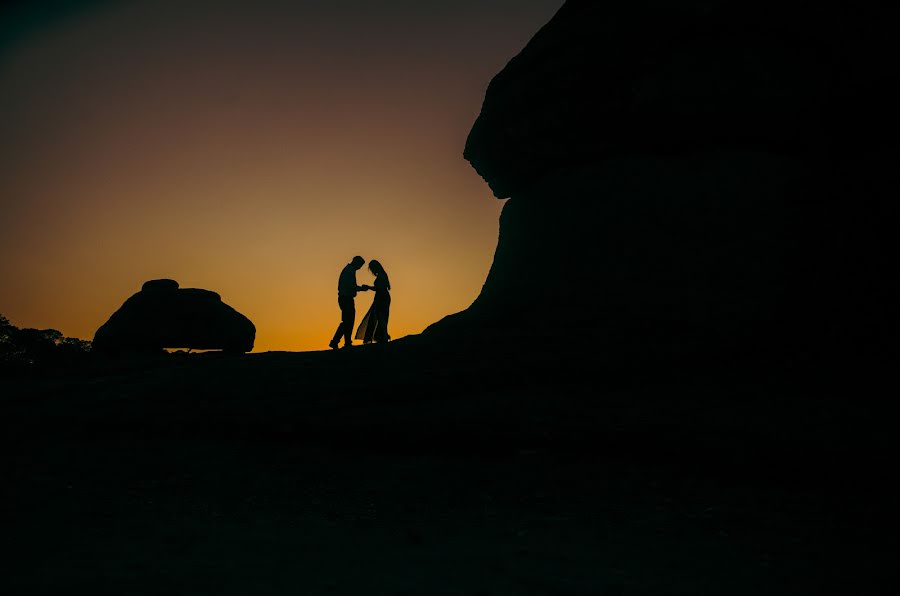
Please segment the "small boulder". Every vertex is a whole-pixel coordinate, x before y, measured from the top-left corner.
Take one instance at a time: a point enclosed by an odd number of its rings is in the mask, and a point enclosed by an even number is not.
[[[170,279],[159,279],[155,280],[150,280],[145,282],[142,286],[142,291],[151,290],[176,290],[180,287],[177,281]]]

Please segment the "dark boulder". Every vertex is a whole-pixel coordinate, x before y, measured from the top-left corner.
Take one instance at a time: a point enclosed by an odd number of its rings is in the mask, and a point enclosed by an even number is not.
[[[158,351],[164,348],[219,349],[231,352],[248,352],[252,350],[255,338],[255,327],[249,319],[221,301],[217,293],[201,289],[179,289],[177,281],[164,279],[147,281],[140,291],[132,296],[97,330],[93,342],[93,350],[99,352]]]
[[[180,287],[177,281],[169,279],[159,279],[155,280],[149,280],[142,285],[142,290],[176,290]]]
[[[893,58],[899,45],[879,1],[785,0],[777,2],[757,1],[641,0],[630,2],[568,0],[555,16],[490,83],[481,111],[466,143],[465,156],[500,198],[516,197],[547,174],[623,154],[671,154],[728,149],[803,154],[831,151],[860,153],[896,145],[898,77]],[[589,197],[560,197],[556,200],[595,200]]]
[[[603,359],[724,362],[751,367],[806,364],[818,368],[877,359],[887,344],[887,322],[893,302],[885,280],[894,215],[898,72],[890,62],[899,42],[878,3],[786,0],[779,2],[649,0],[613,3],[596,0],[570,0],[491,83],[463,153],[499,198],[506,198],[494,262],[481,294],[470,308],[431,327],[425,334],[463,337],[501,351],[515,346],[603,354]]]

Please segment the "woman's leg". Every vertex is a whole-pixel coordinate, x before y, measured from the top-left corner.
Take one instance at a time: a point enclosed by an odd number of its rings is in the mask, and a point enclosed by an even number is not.
[[[380,304],[376,312],[378,323],[375,333],[375,339],[379,342],[387,342],[390,338],[388,332],[388,324],[390,305],[390,301],[384,304]]]

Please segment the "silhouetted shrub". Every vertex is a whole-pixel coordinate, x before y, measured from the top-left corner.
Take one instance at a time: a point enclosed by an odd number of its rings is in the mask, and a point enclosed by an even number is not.
[[[77,364],[87,358],[91,350],[91,342],[76,338],[64,337],[60,331],[53,329],[36,329],[30,328],[20,329],[15,326],[4,316],[0,314],[0,369],[20,369],[34,367],[51,367]]]

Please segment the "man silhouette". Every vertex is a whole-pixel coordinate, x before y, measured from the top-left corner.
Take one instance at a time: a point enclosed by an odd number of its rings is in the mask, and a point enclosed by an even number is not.
[[[355,322],[355,297],[358,291],[366,291],[370,289],[368,285],[358,286],[356,280],[356,273],[366,261],[360,256],[355,256],[341,271],[338,282],[338,302],[341,312],[341,321],[329,346],[333,349],[337,349],[339,340],[343,335],[344,341],[344,348],[349,348],[352,344],[351,336]]]

